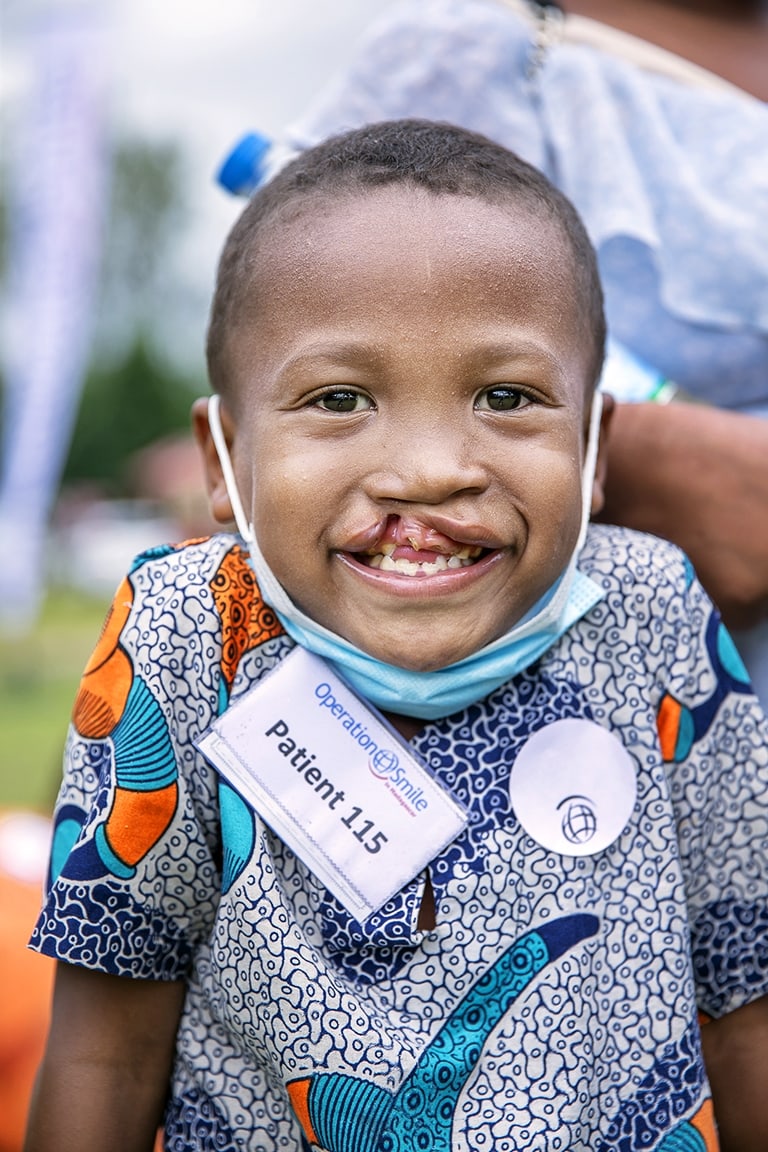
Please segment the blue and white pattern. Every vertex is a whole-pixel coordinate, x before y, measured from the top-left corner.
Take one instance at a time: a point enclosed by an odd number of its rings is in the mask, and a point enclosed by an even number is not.
[[[470,826],[430,866],[438,926],[425,933],[415,927],[425,882],[420,876],[366,923],[358,924],[207,764],[193,744],[227,702],[249,690],[292,646],[261,601],[237,538],[224,535],[142,558],[129,576],[133,601],[108,650],[124,674],[121,700],[139,677],[163,715],[177,774],[175,807],[165,830],[125,845],[109,820],[117,802],[147,805],[146,793],[129,793],[117,779],[113,736],[86,737],[73,725],[57,817],[62,830],[53,883],[32,942],[40,951],[107,972],[190,981],[165,1129],[168,1149],[327,1149],[331,1152],[574,1150],[609,1152],[716,1148],[697,1014],[721,1015],[768,992],[768,732],[737,657],[689,566],[674,547],[620,529],[592,527],[580,566],[607,594],[536,666],[462,713],[426,724],[412,743],[437,777],[470,808]],[[518,824],[508,796],[513,760],[533,732],[561,718],[582,718],[601,725],[621,739],[636,766],[639,798],[619,839],[595,856],[563,857],[539,845]],[[88,699],[111,693],[97,665]],[[136,753],[141,762],[167,763],[167,748]],[[130,870],[98,853],[98,836]]]

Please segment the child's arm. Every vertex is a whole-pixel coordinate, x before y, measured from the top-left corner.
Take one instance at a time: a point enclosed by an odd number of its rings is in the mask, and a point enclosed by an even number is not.
[[[702,1028],[702,1042],[706,1066],[712,1090],[715,1114],[718,1125],[722,1152],[764,1152],[768,1147],[768,995],[719,1019],[708,1023]]]
[[[163,982],[112,976],[59,962],[57,971],[48,1044],[38,1075],[30,1113],[25,1152],[83,1152],[87,1149],[109,1148],[110,1152],[151,1152],[162,1115],[174,1057],[176,1033],[185,993],[184,982]]]

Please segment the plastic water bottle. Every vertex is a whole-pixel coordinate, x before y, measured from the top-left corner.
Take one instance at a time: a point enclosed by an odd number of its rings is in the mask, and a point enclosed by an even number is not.
[[[216,176],[217,182],[234,195],[248,197],[260,186],[273,177],[289,160],[298,155],[298,151],[285,145],[277,144],[263,134],[251,132],[241,138],[221,164]]]
[[[607,342],[606,357],[600,381],[600,389],[614,396],[618,402],[625,403],[651,402],[666,404],[677,394],[678,388],[676,384],[617,341],[609,337]]]

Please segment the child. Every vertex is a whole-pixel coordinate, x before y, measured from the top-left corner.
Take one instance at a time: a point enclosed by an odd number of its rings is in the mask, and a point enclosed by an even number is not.
[[[252,199],[228,239],[220,266],[207,347],[215,401],[194,406],[214,515],[242,530],[141,555],[121,588],[76,700],[52,853],[52,883],[32,944],[60,962],[51,1031],[30,1123],[28,1150],[149,1149],[163,1114],[167,1149],[429,1149],[715,1149],[717,1145],[702,1040],[718,1113],[748,1132],[734,1147],[763,1147],[768,965],[767,745],[765,724],[730,640],[684,559],[671,545],[586,521],[602,504],[599,401],[594,398],[605,333],[595,256],[572,206],[537,172],[491,141],[448,126],[405,120],[371,126],[330,140],[296,159]],[[411,743],[399,744],[366,699]],[[700,1031],[697,1011],[716,1018]]]

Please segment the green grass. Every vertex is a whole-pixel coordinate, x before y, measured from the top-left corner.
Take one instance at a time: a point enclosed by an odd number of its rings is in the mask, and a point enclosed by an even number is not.
[[[49,594],[38,622],[32,631],[22,638],[0,637],[0,807],[22,807],[50,813],[58,787],[62,753],[69,717],[82,670],[99,635],[108,604],[73,592],[54,590]]]

